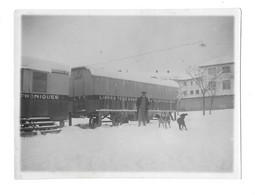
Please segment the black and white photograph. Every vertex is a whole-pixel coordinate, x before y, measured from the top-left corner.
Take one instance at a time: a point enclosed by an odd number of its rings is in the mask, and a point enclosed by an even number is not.
[[[241,177],[241,151],[240,140],[241,136],[240,119],[240,76],[241,60],[240,55],[241,13],[239,9],[193,9],[189,10],[144,10],[56,11],[24,10],[15,12],[15,75],[16,79],[15,88],[15,122],[15,179],[52,178],[175,178],[196,178],[237,179]]]

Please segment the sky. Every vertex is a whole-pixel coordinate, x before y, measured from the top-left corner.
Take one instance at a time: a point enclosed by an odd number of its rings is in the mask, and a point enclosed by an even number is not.
[[[116,71],[121,70],[125,72],[148,73],[155,73],[156,69],[160,73],[164,73],[168,71],[171,73],[184,73],[189,66],[200,65],[207,61],[222,57],[234,55],[234,17],[228,16],[87,16],[66,16],[54,15],[56,16],[22,15],[22,56],[37,58],[65,64],[71,67],[86,66]],[[205,47],[200,47],[203,42]]]

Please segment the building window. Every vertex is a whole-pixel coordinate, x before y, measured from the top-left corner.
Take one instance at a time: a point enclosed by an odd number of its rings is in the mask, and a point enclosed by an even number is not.
[[[209,68],[209,75],[215,75],[216,73],[216,68]]]
[[[183,91],[183,95],[186,96],[187,94],[187,92],[185,91]]]
[[[227,90],[232,88],[231,87],[230,80],[226,80],[224,81],[223,82],[223,90]]]
[[[224,66],[226,67],[222,67],[222,72],[225,73],[230,73],[230,66]]]
[[[39,72],[33,72],[33,82],[32,91],[35,92],[42,92],[46,93],[47,91],[47,73]]]
[[[199,90],[196,90],[196,94],[199,94]]]
[[[187,84],[185,80],[183,84],[185,85],[183,86],[187,86]]]
[[[210,81],[209,84],[209,90],[217,89],[216,88],[216,81]]]
[[[190,95],[193,95],[194,92],[192,91],[194,90],[190,91]]]

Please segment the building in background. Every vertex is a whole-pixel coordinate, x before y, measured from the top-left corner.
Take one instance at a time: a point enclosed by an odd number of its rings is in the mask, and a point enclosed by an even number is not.
[[[227,57],[223,57],[225,58],[220,58],[204,64],[198,67],[202,72],[203,70],[205,82],[211,86],[215,90],[208,90],[205,97],[205,109],[208,110],[213,109],[211,110],[220,109],[227,109],[234,108],[234,62],[233,58]],[[181,111],[185,111],[202,110],[202,92],[194,79],[188,75],[177,79],[180,86],[179,92],[181,96],[180,100],[179,109]],[[214,75],[218,75],[216,79],[212,78],[216,76]],[[212,100],[212,95],[213,97],[213,103]]]

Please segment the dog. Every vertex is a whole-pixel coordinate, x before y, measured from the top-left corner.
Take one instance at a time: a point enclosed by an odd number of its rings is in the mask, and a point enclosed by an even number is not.
[[[171,119],[171,118],[169,114],[160,114],[162,115],[156,114],[158,115],[154,115],[156,116],[154,117],[158,119],[159,129],[162,123],[162,126],[166,128],[166,130],[168,125],[170,129],[171,127],[170,123]]]
[[[187,132],[187,130],[186,125],[184,120],[185,118],[185,116],[189,115],[185,113],[183,114],[181,114],[179,118],[177,120],[178,126],[179,124],[179,129],[182,130],[183,128],[184,127]]]

